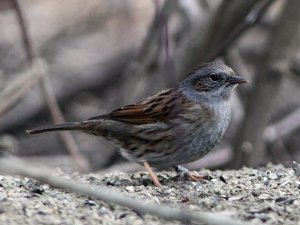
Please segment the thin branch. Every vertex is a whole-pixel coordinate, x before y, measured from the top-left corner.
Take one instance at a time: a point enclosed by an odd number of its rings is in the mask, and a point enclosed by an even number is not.
[[[26,54],[27,54],[27,58],[30,63],[32,63],[34,59],[35,58],[37,57],[37,53],[33,46],[29,36],[26,24],[23,13],[19,4],[18,0],[11,0],[12,7],[13,7],[16,13],[18,22],[20,27],[21,35],[24,49]]]
[[[141,81],[141,78],[150,83],[157,78],[162,76],[160,73],[153,73],[153,69],[157,66],[161,46],[159,45],[162,31],[162,25],[161,27],[162,17],[166,22],[170,16],[177,8],[178,0],[165,0],[161,8],[158,8],[158,1],[154,1],[156,10],[156,14],[138,51],[133,57],[128,64],[122,75],[121,79],[123,80],[123,83],[121,92],[127,93],[132,87],[132,83]],[[165,87],[165,84],[172,81],[165,79],[153,86],[148,85],[146,89],[137,88],[131,92],[131,96],[127,96],[126,100],[123,98],[119,98],[119,104],[123,104],[128,102],[138,100],[136,99],[142,95],[149,94],[155,90]],[[165,78],[165,76],[161,78]]]
[[[202,223],[214,225],[245,225],[248,223],[234,220],[225,215],[220,216],[220,213],[208,213],[200,211],[194,211],[179,205],[168,206],[164,204],[159,205],[152,202],[136,198],[127,197],[116,191],[108,190],[98,186],[79,183],[65,179],[59,176],[54,175],[47,170],[34,167],[17,158],[5,158],[0,159],[0,172],[6,174],[26,176],[47,184],[54,187],[84,195],[101,200],[130,208],[137,212],[152,214],[167,220],[193,221],[198,223]]]
[[[50,85],[44,64],[40,62],[38,52],[33,44],[32,40],[30,38],[23,12],[18,1],[19,0],[11,0],[12,5],[16,13],[16,14],[20,28],[24,49],[27,55],[28,62],[32,65],[37,65],[38,70],[36,71],[41,74],[42,80],[42,87],[44,96],[46,100],[51,113],[51,115],[55,123],[59,123],[64,122],[64,118],[62,113],[59,107],[55,96]],[[63,141],[66,147],[70,154],[76,161],[81,171],[88,171],[88,162],[81,154],[72,136],[68,132],[64,132],[60,134]]]
[[[55,95],[58,101],[63,103],[74,97],[79,93],[87,90],[104,93],[109,90],[110,85],[119,85],[118,80],[128,60],[132,56],[131,52],[127,51],[112,58],[105,61],[105,67],[98,68],[96,73],[94,70],[86,71],[85,78],[78,80],[69,80],[66,88],[59,87],[55,92]],[[10,112],[0,117],[0,133],[9,130],[14,129],[35,116],[40,116],[45,117],[45,114],[41,115],[42,110],[47,104],[45,100],[42,100],[41,96],[31,95],[30,99],[24,99],[24,101],[19,101],[26,96],[25,92],[16,103],[9,108]],[[8,81],[0,85],[1,92],[0,97],[5,89],[10,87],[14,82],[14,80],[8,80]],[[24,68],[21,72],[8,75],[11,77],[16,77],[23,76],[23,74],[30,70],[30,68]],[[57,78],[62,87],[65,80],[63,77]],[[35,80],[25,81],[26,82],[37,82],[37,79],[41,78],[40,74],[36,73],[37,77]],[[15,94],[11,91],[9,97],[1,98],[7,101]],[[0,101],[0,109],[2,106],[4,102]],[[18,109],[22,109],[22,114],[21,116]],[[29,92],[33,89],[32,87],[27,91]],[[19,86],[23,86],[21,82]],[[20,104],[16,105],[18,101]],[[18,91],[18,88],[14,89]]]
[[[261,59],[256,70],[260,73],[255,77],[253,91],[250,95],[247,103],[245,112],[246,112],[245,118],[238,131],[234,148],[235,153],[232,164],[235,167],[239,167],[243,165],[252,166],[257,166],[264,163],[266,150],[264,141],[263,134],[272,116],[280,88],[282,78],[288,69],[288,65],[294,54],[299,26],[300,16],[299,11],[300,5],[300,1],[296,0],[292,0],[288,1],[283,1],[282,7],[278,21],[272,28],[270,35],[271,38],[266,46],[268,50]]]
[[[247,30],[251,27],[255,25],[262,17],[270,6],[275,2],[277,1],[273,0],[264,0],[266,1],[258,2],[258,3],[245,18],[242,22],[235,27],[234,28],[225,38],[222,42],[218,44],[206,58],[204,61],[208,61],[206,62],[212,61],[216,58],[220,56],[224,55],[228,48],[230,48],[235,41]]]
[[[139,61],[148,62],[144,59],[148,59],[151,55],[150,53],[153,52],[153,48],[156,49],[159,37],[160,37],[162,31],[161,26],[162,28],[162,20],[166,21],[170,15],[173,11],[176,5],[178,0],[166,0],[160,10],[159,5],[157,1],[154,1],[155,9],[156,14],[149,28],[145,38],[141,47],[135,59]],[[154,58],[157,56],[155,54]]]
[[[43,78],[41,81],[42,89],[44,95],[46,99],[47,104],[51,113],[53,119],[55,123],[62,123],[65,121],[62,113],[58,105],[58,103],[53,91],[52,87],[51,87],[49,79],[47,75],[48,73],[46,68],[46,64],[40,63],[39,67],[40,67],[39,71],[41,74]],[[89,167],[89,164],[86,158],[81,154],[79,149],[74,139],[70,133],[71,132],[64,131],[60,132],[61,138],[62,138],[67,149],[79,167],[80,171],[84,172],[88,171]]]
[[[207,16],[207,18],[203,18],[199,25],[194,27],[192,31],[178,49],[175,59],[175,64],[177,68],[178,73],[181,77],[185,77],[192,69],[198,66],[207,61],[207,57],[220,42],[221,44],[226,36],[246,17],[256,4],[260,0],[250,0],[246,1],[233,0],[229,1],[222,1],[219,5],[217,9],[212,16]]]
[[[39,79],[41,78],[37,72],[36,71],[36,67],[32,66],[31,67],[21,73],[17,74],[15,79],[6,83],[4,86],[4,88],[0,93],[0,117],[7,113],[8,112],[20,101],[27,95],[38,82]]]

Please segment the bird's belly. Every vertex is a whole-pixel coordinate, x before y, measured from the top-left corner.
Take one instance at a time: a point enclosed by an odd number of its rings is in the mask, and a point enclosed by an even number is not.
[[[162,157],[156,159],[148,160],[152,165],[162,168],[175,165],[183,164],[195,161],[205,156],[218,142],[223,135],[228,125],[224,124],[217,123],[215,124],[209,124],[209,126],[201,126],[200,128],[193,130],[193,132],[188,131],[189,135],[184,134],[186,133],[178,134],[178,138],[175,142],[177,147],[176,151],[172,154],[168,154]],[[186,132],[185,130],[180,132]]]
[[[186,141],[184,150],[180,151],[177,157],[178,160],[174,160],[177,161],[181,161],[177,163],[179,164],[191,162],[192,162],[201,158],[211,151],[218,142],[223,135],[224,131],[223,132],[223,128],[218,128],[214,129],[211,129],[201,130],[195,133],[191,138]]]

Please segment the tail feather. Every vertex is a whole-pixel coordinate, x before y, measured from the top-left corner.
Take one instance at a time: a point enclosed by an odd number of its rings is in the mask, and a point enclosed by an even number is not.
[[[35,134],[47,132],[59,131],[74,130],[80,130],[82,129],[81,124],[80,122],[69,122],[65,123],[51,125],[48,125],[40,127],[35,128],[33,129],[27,130],[25,131],[29,134]]]

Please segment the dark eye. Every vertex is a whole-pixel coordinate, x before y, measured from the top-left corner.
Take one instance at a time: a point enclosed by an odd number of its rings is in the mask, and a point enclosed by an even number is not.
[[[214,74],[211,74],[210,77],[211,80],[214,81],[218,81],[220,79],[218,75]]]

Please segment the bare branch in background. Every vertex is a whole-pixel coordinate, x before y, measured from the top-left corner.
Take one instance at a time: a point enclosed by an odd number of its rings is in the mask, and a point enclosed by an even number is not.
[[[198,223],[202,223],[214,225],[246,225],[248,223],[235,220],[223,214],[220,217],[220,213],[209,213],[198,211],[193,211],[187,208],[177,205],[168,206],[163,204],[156,204],[145,200],[128,197],[115,191],[105,189],[98,186],[79,183],[56,176],[44,169],[34,167],[17,158],[2,158],[0,161],[0,172],[6,174],[26,176],[54,187],[84,195],[111,203],[127,207],[137,212],[152,214],[167,220],[192,221]]]
[[[162,49],[160,45],[164,26],[161,25],[167,22],[170,16],[177,8],[178,0],[168,0],[163,3],[162,8],[159,8],[157,3],[155,3],[156,14],[148,30],[144,40],[141,46],[135,56],[131,60],[128,64],[122,76],[123,82],[121,93],[127,93],[131,89],[130,97],[123,94],[120,99],[119,103],[120,105],[135,101],[141,98],[141,95],[146,95],[151,94],[154,90],[158,90],[166,87],[166,83],[171,84],[176,78],[175,74],[167,73],[163,75],[160,72],[158,66],[159,61],[158,60]],[[135,88],[133,90],[132,86],[133,82],[135,84]],[[121,98],[124,96],[126,96],[126,100]],[[160,79],[160,82],[157,82],[157,79]],[[155,83],[156,81],[155,85],[151,85]]]
[[[232,99],[233,116],[228,130],[223,140],[232,152],[242,150],[251,152],[255,148],[262,146],[251,133],[245,126],[249,123],[254,136],[262,136],[261,141],[268,143],[265,160],[284,160],[289,161],[288,157],[283,155],[283,151],[293,159],[298,160],[299,156],[297,151],[299,130],[299,89],[298,74],[300,66],[296,57],[290,69],[296,76],[286,76],[282,82],[284,90],[277,97],[282,101],[269,112],[278,91],[282,72],[269,62],[277,57],[266,60],[271,54],[266,51],[276,51],[268,47],[273,44],[274,30],[284,3],[289,1],[263,0],[242,1],[238,0],[208,1],[152,0],[137,4],[130,1],[103,4],[96,0],[85,3],[78,1],[70,7],[74,0],[66,0],[61,14],[57,1],[46,0],[29,3],[27,1],[7,0],[8,6],[0,2],[0,10],[7,10],[2,12],[0,45],[2,56],[0,74],[0,133],[9,133],[17,137],[21,147],[17,154],[21,156],[39,157],[42,153],[45,158],[62,153],[60,137],[54,134],[47,146],[43,145],[48,136],[39,136],[31,138],[24,135],[23,129],[36,126],[36,122],[49,120],[48,109],[57,122],[64,120],[56,102],[63,108],[64,114],[70,118],[84,118],[98,114],[102,114],[119,106],[132,103],[158,90],[175,84],[181,78],[186,75],[201,63],[220,57],[237,73],[250,80],[250,84],[236,91]],[[100,168],[113,165],[117,158],[102,164],[103,155],[112,151],[105,146],[105,140],[97,139],[93,142],[85,139],[85,135],[74,134],[80,148],[89,159],[90,168]],[[217,155],[212,154],[212,159],[206,157],[204,162],[214,166],[217,161],[219,166],[232,164],[231,159],[221,153]],[[242,129],[246,137],[240,150],[233,146],[240,137]],[[263,122],[247,122],[239,126],[245,117],[262,119]],[[67,147],[79,152],[74,141],[64,143]],[[271,73],[273,74],[271,81],[256,77]],[[265,123],[268,112],[272,115],[272,124]],[[285,46],[290,40],[284,37],[279,44]],[[271,70],[263,70],[262,63],[271,65]],[[259,92],[258,101],[251,100],[255,94],[250,92]],[[33,62],[28,67],[24,67],[24,56],[25,62]],[[41,86],[30,92],[39,81]],[[70,139],[69,135],[61,134],[66,140]],[[72,171],[76,171],[75,160],[72,166]],[[15,11],[17,20],[10,15]],[[62,157],[73,161],[67,154]],[[27,16],[23,19],[22,8]],[[243,107],[252,101],[252,106]],[[54,165],[65,165],[63,161]],[[23,45],[14,44],[21,40]],[[265,99],[264,89],[269,97]],[[77,12],[82,8],[82,12],[79,16]],[[255,26],[260,19],[260,26]],[[76,153],[72,153],[73,157],[77,158]],[[262,87],[258,87],[259,79]],[[200,161],[195,166],[202,165]],[[254,107],[261,108],[254,111]],[[258,129],[260,134],[255,134]],[[293,112],[288,110],[297,109]]]
[[[204,26],[194,27],[192,33],[188,36],[183,45],[178,48],[178,51],[176,56],[175,63],[177,70],[181,77],[186,76],[188,73],[201,64],[204,63],[207,57],[214,48],[216,46],[223,42],[224,38],[227,37],[230,32],[246,17],[256,4],[258,0],[241,1],[237,0],[230,1],[222,1],[217,10],[212,17],[207,22],[208,24],[210,20],[210,26]]]
[[[149,66],[149,63],[153,63],[153,60],[157,60],[157,58],[159,51],[159,43],[161,35],[163,31],[162,29],[163,27],[163,23],[168,20],[169,17],[176,7],[177,1],[179,0],[166,0],[161,8],[159,6],[158,2],[154,0],[155,9],[156,13],[150,26],[148,30],[144,40],[135,58],[133,59],[135,60],[146,66]]]
[[[285,1],[284,4],[279,21],[273,28],[270,35],[271,38],[268,44],[268,50],[258,66],[257,71],[260,73],[256,77],[253,88],[256,91],[251,92],[249,100],[245,110],[246,114],[245,119],[241,125],[240,129],[236,138],[235,151],[233,162],[234,167],[239,167],[243,165],[252,166],[259,166],[265,158],[265,149],[263,137],[263,132],[269,121],[273,111],[280,88],[281,80],[282,76],[288,69],[289,62],[293,55],[294,46],[299,28],[300,14],[299,15],[300,1],[296,0],[291,0],[289,1]]]
[[[38,56],[36,49],[34,49],[34,47],[30,39],[25,20],[19,3],[18,0],[10,0],[11,3],[16,13],[18,22],[20,27],[21,35],[22,40],[24,49],[27,56],[28,61],[32,64],[34,59]]]
[[[116,57],[110,59],[105,62],[105,67],[101,67],[96,71],[91,70],[86,72],[87,79],[76,80],[78,79],[71,80],[69,79],[67,84],[57,90],[55,95],[60,102],[64,103],[72,99],[80,93],[87,91],[96,91],[101,90],[101,92],[105,92],[109,90],[111,86],[117,82],[121,73],[126,65],[127,61],[132,55],[128,52],[123,53],[125,54],[120,54]],[[46,103],[40,99],[40,96],[32,95],[30,102],[20,102],[26,94],[25,92],[23,97],[23,94],[17,101],[21,103],[17,106],[13,101],[10,107],[4,111],[9,112],[5,114],[0,113],[4,117],[0,117],[0,133],[5,131],[14,129],[21,126],[34,117],[40,117],[42,109],[47,107]],[[5,99],[5,103],[1,101],[0,109],[5,109],[3,107],[9,102],[11,102],[10,98],[12,98],[17,94],[10,90],[11,94],[6,98],[0,92],[0,99]],[[26,73],[32,70],[29,67],[22,72],[15,74],[9,76],[16,78]],[[37,78],[34,80],[28,80],[23,83],[25,86],[27,82],[37,82],[42,77],[36,72]],[[10,85],[14,84],[15,80],[0,85],[11,90]],[[61,77],[58,82],[65,83],[65,78]],[[22,114],[20,117],[19,109],[22,109]],[[33,88],[28,88],[29,93]],[[22,83],[18,82],[21,88]],[[8,111],[14,108],[14,110]],[[20,90],[16,87],[15,89]]]
[[[65,121],[62,113],[58,105],[56,98],[50,85],[50,82],[47,73],[48,73],[44,63],[40,63],[40,68],[39,72],[40,72],[43,78],[41,81],[42,88],[43,94],[45,97],[54,122],[57,123],[62,123]],[[81,154],[79,149],[74,139],[70,133],[71,132],[62,131],[64,132],[60,132],[61,138],[62,138],[65,145],[70,154],[78,165],[81,172],[85,172],[89,170],[89,164],[86,158]]]
[[[12,81],[8,82],[2,86],[4,86],[4,88],[0,93],[0,103],[1,101],[0,110],[0,117],[7,113],[8,112],[31,91],[33,87],[37,84],[39,79],[41,78],[37,72],[36,67],[32,66],[21,73],[20,73],[15,76],[16,78]]]
[[[267,0],[259,2],[257,4],[245,18],[242,22],[235,27],[234,28],[225,38],[216,45],[212,46],[212,50],[209,51],[209,53],[203,61],[207,62],[215,60],[215,58],[219,57],[225,54],[226,50],[231,47],[232,44],[248,29],[254,25],[260,20],[267,10],[272,4],[272,3],[277,2],[274,0]]]
[[[44,96],[47,102],[54,122],[59,123],[64,122],[63,116],[49,83],[46,70],[44,64],[40,62],[38,53],[30,38],[25,19],[21,8],[18,0],[10,0],[16,13],[17,17],[20,27],[23,44],[27,57],[28,62],[32,65],[37,65],[37,73],[41,74],[42,80],[42,87]],[[80,171],[88,171],[88,162],[81,154],[72,136],[66,132],[60,134],[70,154],[78,164]]]

